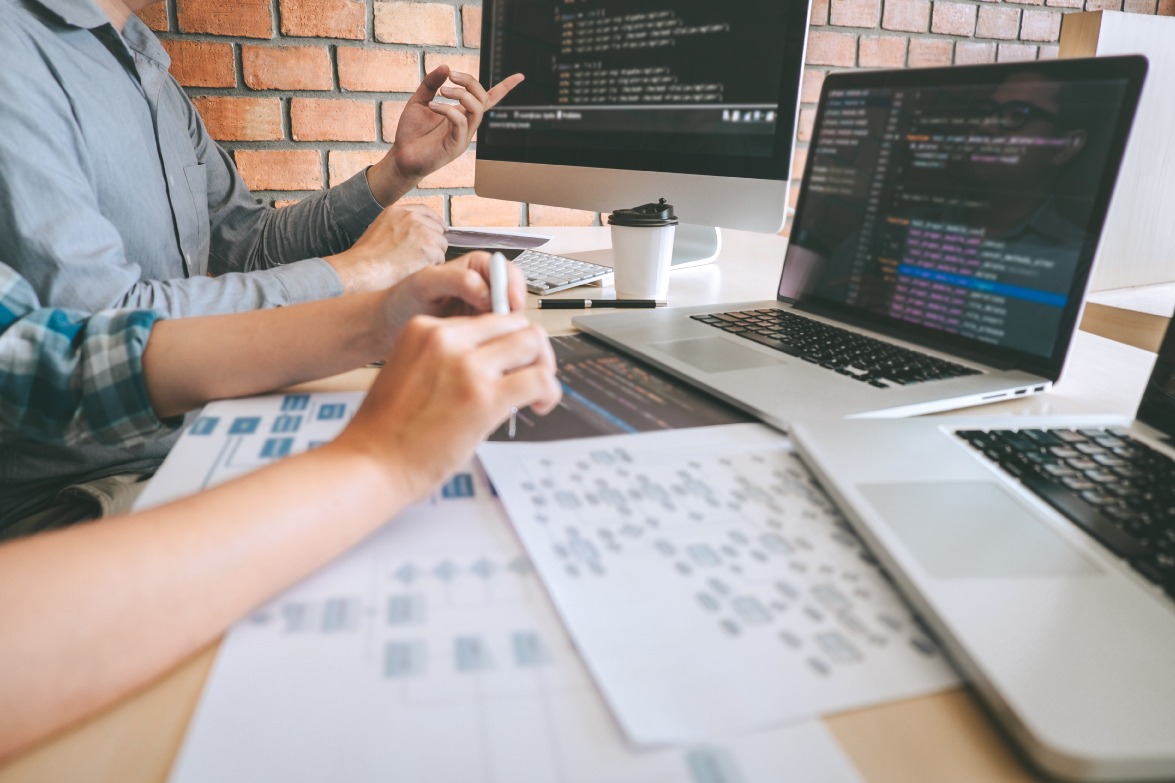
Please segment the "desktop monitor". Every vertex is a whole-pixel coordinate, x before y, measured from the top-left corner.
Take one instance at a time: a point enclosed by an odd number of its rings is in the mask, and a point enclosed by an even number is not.
[[[808,0],[754,0],[719,3],[702,0],[484,0],[480,80],[487,86],[520,71],[527,79],[484,117],[477,143],[476,192],[481,196],[608,213],[665,198],[672,204],[679,219],[673,262],[676,267],[711,261],[719,249],[718,227],[778,233],[784,222],[808,17]]]

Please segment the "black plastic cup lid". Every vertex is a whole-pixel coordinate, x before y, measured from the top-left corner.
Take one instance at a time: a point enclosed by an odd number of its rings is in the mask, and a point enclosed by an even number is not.
[[[612,225],[631,227],[660,227],[678,224],[678,220],[673,211],[673,206],[668,204],[663,197],[659,202],[646,204],[629,209],[616,210],[608,216],[608,223]]]

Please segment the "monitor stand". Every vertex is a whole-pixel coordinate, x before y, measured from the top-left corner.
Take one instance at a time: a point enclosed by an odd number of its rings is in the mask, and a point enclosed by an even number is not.
[[[671,269],[680,269],[702,265],[713,262],[721,251],[721,233],[719,228],[711,226],[704,226],[684,223],[677,226],[675,232]]]

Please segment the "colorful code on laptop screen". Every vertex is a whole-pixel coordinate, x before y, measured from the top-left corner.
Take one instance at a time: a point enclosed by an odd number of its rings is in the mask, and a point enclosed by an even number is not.
[[[846,89],[827,87],[809,155],[808,171],[779,292],[785,298],[843,307],[916,334],[938,334],[1038,357],[1051,357],[1060,331],[1082,291],[1102,220],[1095,206],[1107,180],[1115,176],[1120,153],[1112,149],[1129,84],[1126,79],[1056,79],[1028,67],[996,72],[988,83]]]

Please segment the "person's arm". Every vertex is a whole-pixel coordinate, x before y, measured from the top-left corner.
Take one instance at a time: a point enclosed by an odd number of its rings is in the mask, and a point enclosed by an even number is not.
[[[102,443],[128,445],[140,443],[174,429],[179,423],[162,421],[215,399],[253,394],[347,370],[384,356],[407,320],[414,315],[488,312],[488,255],[475,252],[441,267],[427,269],[388,291],[356,295],[286,308],[159,322],[151,311],[120,311],[91,315],[40,306],[31,288],[7,266],[0,266],[0,443],[7,437],[64,441],[95,440]],[[509,289],[513,308],[520,309],[525,297],[523,279],[514,267]]]
[[[534,406],[541,414],[553,409],[560,396],[551,348],[543,333],[519,315],[439,319],[420,317],[405,327],[384,369],[353,421],[336,441],[184,500],[144,512],[39,535],[0,546],[0,726],[0,757],[10,755],[54,730],[73,723],[148,682],[214,640],[227,626],[291,583],[334,558],[437,485],[470,456],[476,444],[500,424],[512,407]]]
[[[279,210],[258,205],[224,151],[211,139],[194,108],[188,103],[190,131],[200,160],[205,164],[212,234],[210,268],[213,274],[271,268],[299,259],[321,256],[338,274],[344,291],[353,292],[385,288],[426,266],[444,261],[443,222],[423,206],[395,207],[394,203],[415,187],[422,178],[456,159],[466,150],[486,110],[497,104],[523,77],[518,73],[486,91],[472,75],[452,71],[443,65],[428,73],[407,104],[398,123],[393,147],[382,160],[338,186]],[[355,252],[350,246],[385,207],[386,241],[380,245],[378,254]],[[434,102],[438,94],[457,103]]]
[[[154,328],[143,360],[147,390],[155,411],[163,417],[176,415],[215,399],[243,396],[347,371],[384,356],[410,317],[420,314],[488,313],[488,255],[478,251],[441,266],[425,269],[386,292],[363,293],[286,308],[229,315],[161,321]],[[525,302],[525,286],[521,272],[511,264],[509,292],[512,310],[520,310]]]

